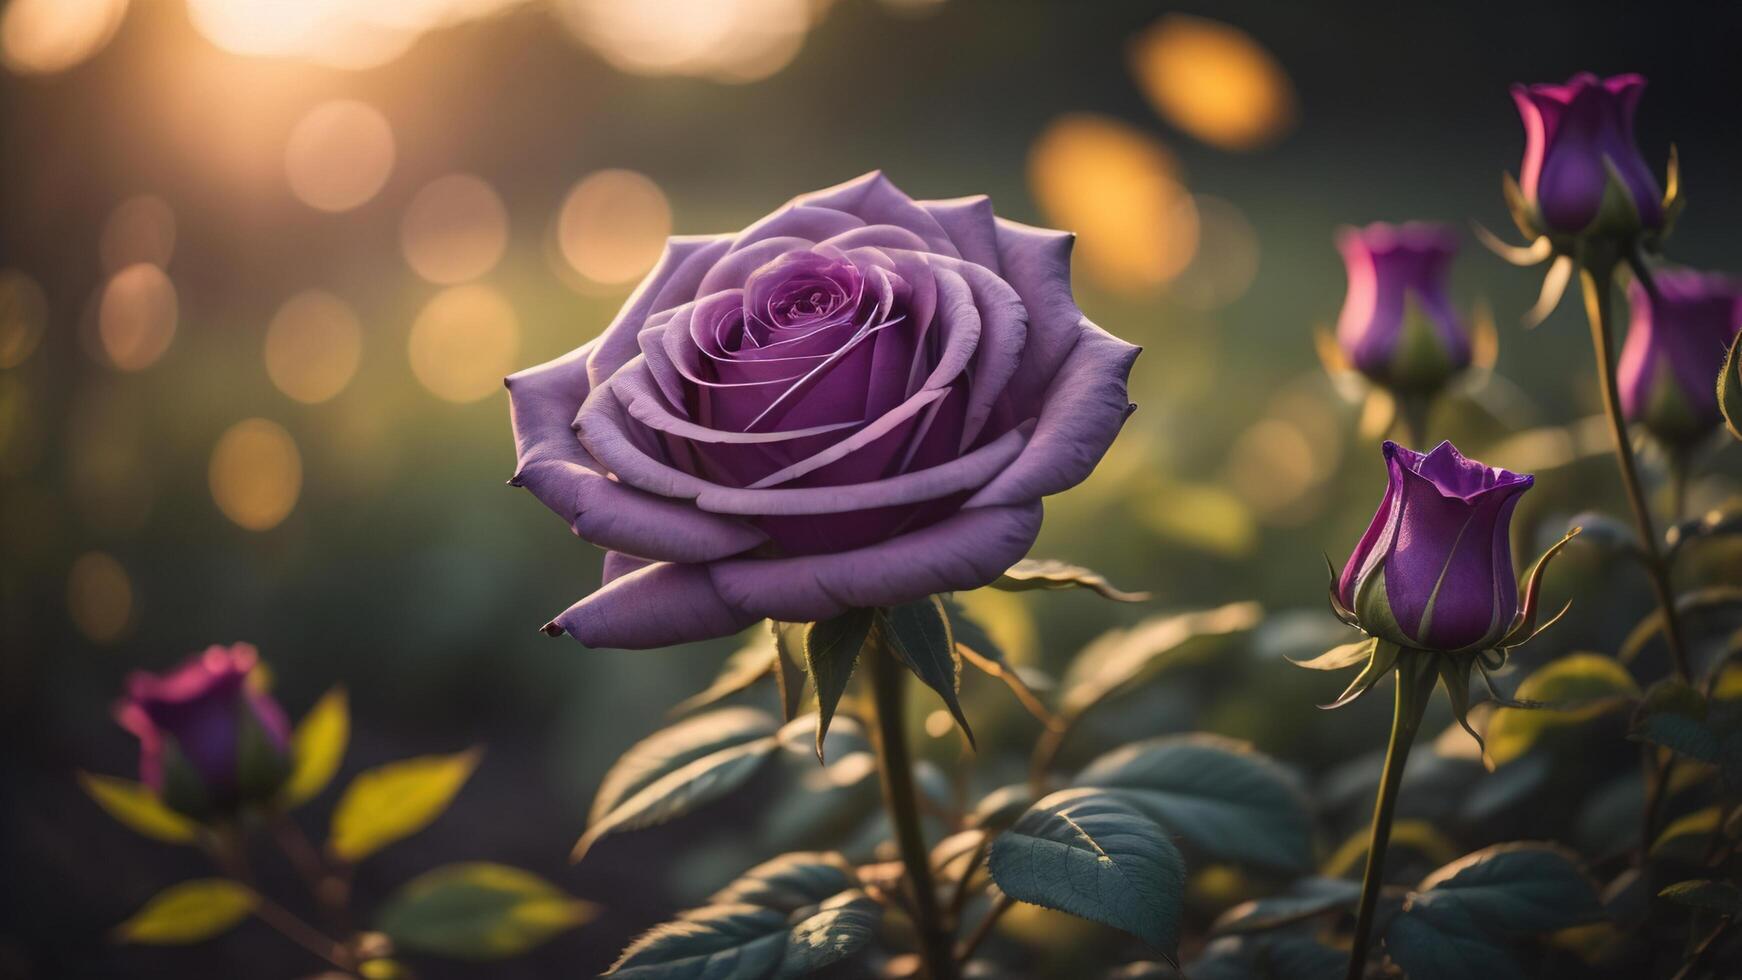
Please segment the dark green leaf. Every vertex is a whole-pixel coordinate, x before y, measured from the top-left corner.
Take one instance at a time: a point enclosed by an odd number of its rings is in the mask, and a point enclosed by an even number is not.
[[[1012,898],[1066,912],[1134,934],[1171,959],[1176,959],[1184,883],[1184,861],[1159,825],[1111,794],[1086,788],[1061,791],[1040,801],[993,842],[988,868],[997,886]]]
[[[708,688],[671,708],[671,715],[681,716],[716,703],[723,699],[744,691],[761,679],[775,671],[779,654],[771,631],[765,628],[756,628],[746,644],[729,656]]]
[[[1401,966],[1409,980],[1529,980],[1506,939],[1483,927],[1466,906],[1454,904],[1424,906],[1395,916],[1385,930],[1385,948],[1391,959]]]
[[[1006,591],[1053,590],[1073,588],[1085,588],[1093,591],[1105,598],[1123,602],[1145,602],[1149,597],[1148,592],[1126,592],[1111,585],[1105,577],[1085,567],[1051,559],[1026,559],[1013,566],[992,583],[992,587]]]
[[[574,848],[573,859],[578,861],[594,843],[608,834],[659,825],[719,798],[744,784],[779,746],[774,720],[764,713],[746,708],[727,708],[701,715],[659,732],[631,748],[608,772],[592,808],[589,827]]]
[[[806,623],[781,623],[770,620],[769,625],[776,652],[774,668],[784,720],[790,722],[798,715],[803,699],[805,678],[804,667],[803,633]]]
[[[1742,335],[1731,343],[1721,372],[1717,381],[1717,397],[1727,427],[1731,435],[1742,441]]]
[[[1199,661],[1216,653],[1228,637],[1250,630],[1260,622],[1261,608],[1256,602],[1238,602],[1209,610],[1151,617],[1130,628],[1109,631],[1090,643],[1072,661],[1063,678],[1062,712],[1068,716],[1078,715],[1092,706],[1166,668]]]
[[[232,928],[252,912],[257,902],[256,894],[244,885],[226,878],[207,878],[187,881],[168,887],[150,899],[140,911],[116,928],[115,937],[118,941],[145,944],[188,944],[208,939]]]
[[[831,852],[796,852],[782,855],[751,869],[709,899],[709,905],[727,905],[748,904],[788,912],[819,903],[836,894],[859,887],[859,882],[851,866],[838,854]]]
[[[1730,882],[1700,879],[1684,881],[1669,885],[1659,892],[1659,897],[1690,908],[1701,909],[1733,917],[1742,915],[1742,889]]]
[[[1641,693],[1638,686],[1621,662],[1595,653],[1576,653],[1548,663],[1525,678],[1515,693],[1518,700],[1543,702],[1541,709],[1498,708],[1487,729],[1487,750],[1497,766],[1520,758],[1550,732],[1577,726],[1605,714],[1622,709]]]
[[[1299,936],[1227,936],[1210,943],[1185,973],[1192,980],[1340,980],[1344,975],[1348,962],[1348,953]]]
[[[819,717],[816,733],[816,750],[819,760],[824,760],[824,739],[838,703],[846,688],[861,652],[869,640],[875,624],[876,612],[869,609],[854,609],[826,621],[808,624],[804,628],[802,644],[807,667],[817,694]]]
[[[343,793],[333,812],[328,847],[337,858],[352,863],[427,826],[444,812],[470,776],[482,755],[478,748],[453,755],[420,757],[383,765],[359,774]]]
[[[882,610],[876,632],[878,641],[899,661],[924,683],[938,693],[972,745],[975,738],[961,708],[958,695],[960,664],[948,618],[939,597],[932,597]]]
[[[280,798],[285,806],[294,807],[315,797],[327,786],[340,767],[348,743],[349,727],[348,700],[343,687],[336,687],[323,696],[298,724],[292,738],[293,767],[290,775],[280,791]]]
[[[1107,790],[1159,823],[1169,833],[1212,860],[1241,862],[1268,869],[1299,872],[1312,866],[1311,820],[1304,795],[1288,772],[1244,743],[1205,733],[1154,738],[1128,745],[1100,757],[1079,773],[1073,785]]]
[[[1299,879],[1283,892],[1263,898],[1244,902],[1229,909],[1216,920],[1213,931],[1219,934],[1236,934],[1266,931],[1297,922],[1332,910],[1352,908],[1360,897],[1360,884],[1347,879],[1311,876]]]
[[[389,898],[377,916],[377,928],[391,938],[397,947],[465,959],[495,959],[517,955],[568,929],[591,920],[598,911],[592,904],[574,899],[537,875],[512,867],[483,861],[445,865],[415,877]]]
[[[1554,931],[1599,920],[1603,914],[1594,883],[1581,871],[1573,854],[1546,844],[1499,844],[1468,855],[1437,870],[1422,881],[1404,909],[1405,918],[1417,909],[1456,906],[1464,910],[1484,929],[1495,934],[1532,934]]]
[[[151,788],[140,782],[79,771],[78,778],[81,786],[111,817],[139,834],[164,842],[182,844],[194,842],[199,837],[200,825],[189,818],[168,808]]]

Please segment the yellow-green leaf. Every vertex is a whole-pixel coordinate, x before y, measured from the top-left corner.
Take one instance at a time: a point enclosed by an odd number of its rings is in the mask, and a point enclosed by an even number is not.
[[[1718,829],[1722,816],[1719,807],[1715,805],[1688,813],[1670,823],[1659,835],[1649,850],[1654,857],[1670,851],[1687,852],[1683,857],[1690,860],[1697,859],[1706,839]]]
[[[139,782],[115,777],[80,772],[77,776],[83,789],[114,819],[140,834],[164,842],[182,844],[195,842],[201,828],[195,821],[168,808],[150,788]]]
[[[573,898],[538,876],[514,867],[485,862],[469,862],[443,866],[414,878],[390,898],[378,916],[377,927],[392,938],[397,947],[466,959],[493,959],[517,955],[570,928],[590,920],[598,913],[594,905]]]
[[[387,845],[419,831],[439,816],[448,806],[474,770],[482,753],[479,748],[448,756],[426,756],[387,764],[361,773],[350,783],[334,810],[328,848],[338,859],[355,862]]]
[[[318,795],[336,774],[345,753],[349,732],[349,718],[347,696],[343,687],[335,687],[322,697],[297,726],[292,739],[293,769],[281,793],[282,803],[288,807],[299,805]]]
[[[1545,703],[1541,708],[1499,708],[1493,715],[1486,736],[1487,750],[1496,765],[1503,765],[1527,753],[1545,734],[1557,729],[1578,725],[1626,706],[1642,692],[1620,661],[1594,653],[1575,653],[1548,663],[1527,677],[1515,692],[1519,700]]]
[[[151,898],[139,912],[117,927],[115,934],[118,941],[147,944],[184,944],[198,942],[228,930],[245,918],[255,908],[256,894],[241,884],[222,877],[187,881],[171,886]]]

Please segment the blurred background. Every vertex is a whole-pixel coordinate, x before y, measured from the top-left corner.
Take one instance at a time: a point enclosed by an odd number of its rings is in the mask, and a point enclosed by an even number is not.
[[[599,556],[528,495],[502,486],[514,463],[501,376],[568,351],[601,330],[670,234],[733,230],[805,192],[879,167],[916,198],[989,193],[1001,215],[1080,232],[1075,271],[1080,305],[1104,327],[1147,348],[1131,382],[1140,410],[1090,483],[1052,501],[1036,555],[1077,560],[1157,597],[1149,607],[1117,608],[1078,595],[970,596],[1019,660],[1051,672],[1098,632],[1159,610],[1259,599],[1270,617],[1253,639],[1148,691],[1081,741],[1084,756],[1120,738],[1201,727],[1252,740],[1321,782],[1380,744],[1384,698],[1326,717],[1332,679],[1288,670],[1276,656],[1326,636],[1322,552],[1340,562],[1371,515],[1383,482],[1375,438],[1359,433],[1359,393],[1324,376],[1311,332],[1334,321],[1345,284],[1333,229],[1379,219],[1446,220],[1465,234],[1454,282],[1462,307],[1490,306],[1501,329],[1497,373],[1435,417],[1432,429],[1490,462],[1540,473],[1518,522],[1526,545],[1557,536],[1575,510],[1620,506],[1597,406],[1582,311],[1571,301],[1534,332],[1517,326],[1541,279],[1482,252],[1466,222],[1510,230],[1498,188],[1523,146],[1507,85],[1590,71],[1647,75],[1639,144],[1657,167],[1678,144],[1689,207],[1670,248],[1686,264],[1742,273],[1736,111],[1742,7],[1704,3],[1464,5],[838,0],[9,0],[0,9],[0,861],[0,976],[301,976],[319,965],[254,923],[202,948],[117,948],[104,935],[164,883],[203,872],[197,854],[148,842],[109,822],[76,787],[74,769],[132,775],[137,746],[108,716],[127,670],[165,667],[212,642],[256,642],[293,717],[336,682],[350,689],[357,724],[345,773],[392,758],[485,745],[484,764],[447,817],[358,871],[364,906],[429,864],[476,857],[530,867],[609,911],[490,976],[587,975],[605,967],[628,939],[775,848],[744,806],[603,845],[575,868],[565,861],[603,769],[713,675],[732,641],[657,652],[590,651],[536,629],[598,582]],[[1550,591],[1580,590],[1588,613],[1527,658],[1608,646],[1646,610],[1633,574],[1575,549]],[[1021,746],[1035,727],[995,683],[964,684],[981,739]],[[1735,493],[1738,450],[1703,458],[1695,508]],[[946,724],[931,751],[946,766],[958,755]],[[424,976],[482,975],[432,960]],[[333,791],[302,818],[318,833]]]

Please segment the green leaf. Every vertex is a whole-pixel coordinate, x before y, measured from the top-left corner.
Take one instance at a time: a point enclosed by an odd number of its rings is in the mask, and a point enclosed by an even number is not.
[[[1619,660],[1593,653],[1576,653],[1548,663],[1525,678],[1516,691],[1517,700],[1543,702],[1543,707],[1526,709],[1500,707],[1495,712],[1487,730],[1487,750],[1496,765],[1503,765],[1525,754],[1549,733],[1583,724],[1595,718],[1627,707],[1642,691]]]
[[[1719,806],[1713,805],[1683,815],[1670,823],[1651,845],[1650,852],[1653,857],[1667,855],[1678,856],[1690,863],[1697,863],[1704,849],[1705,842],[1720,826],[1722,815]]]
[[[1679,680],[1666,680],[1653,685],[1634,716],[1633,737],[1671,749],[1678,754],[1718,766],[1728,782],[1742,785],[1742,705],[1732,701],[1707,701],[1704,696]]]
[[[988,861],[989,872],[999,888],[1012,898],[1079,916],[1138,936],[1173,962],[1177,956],[1185,870],[1184,861],[1163,830],[1140,812],[1111,795],[1091,788],[1064,790],[1041,800],[993,842]]]
[[[805,623],[782,623],[770,620],[769,627],[776,653],[774,669],[784,721],[790,722],[798,715],[803,699],[805,679],[804,667],[803,636]]]
[[[103,810],[116,820],[141,835],[167,843],[186,844],[196,841],[201,829],[199,824],[187,817],[168,808],[149,787],[140,782],[80,771],[77,776],[81,786]]]
[[[1025,559],[1004,572],[990,587],[1006,591],[1055,590],[1074,588],[1088,589],[1107,599],[1123,602],[1142,602],[1151,598],[1148,592],[1127,592],[1112,586],[1105,577],[1085,567],[1053,559]]]
[[[1039,697],[1008,659],[1000,647],[975,619],[968,615],[960,603],[951,596],[940,596],[953,636],[957,653],[966,661],[990,676],[1003,682],[1027,711],[1049,728],[1060,728],[1062,723]]]
[[[1691,908],[1705,910],[1732,917],[1742,915],[1742,888],[1730,882],[1702,879],[1678,882],[1665,887],[1658,893],[1658,897]]]
[[[960,665],[949,620],[941,601],[936,595],[924,599],[881,610],[876,631],[877,639],[887,651],[940,696],[973,747],[974,736],[960,705],[958,694]]]
[[[1348,965],[1348,953],[1304,937],[1278,935],[1274,936],[1228,936],[1211,942],[1185,973],[1192,980],[1341,980]],[[1179,977],[1178,973],[1157,972],[1135,974],[1141,977]],[[1119,980],[1127,980],[1122,973]]]
[[[1318,670],[1335,670],[1342,669],[1369,661],[1379,640],[1372,637],[1366,637],[1360,640],[1342,644],[1316,656],[1303,660],[1289,658],[1291,663],[1304,668]]]
[[[133,916],[116,928],[114,937],[121,942],[161,945],[189,944],[213,937],[235,926],[250,914],[257,901],[255,893],[242,884],[222,877],[187,881],[168,887],[153,897]]]
[[[1717,395],[1720,408],[1730,434],[1742,441],[1742,335],[1730,344],[1722,370],[1717,381]]]
[[[770,630],[759,627],[752,631],[753,635],[742,647],[729,656],[708,688],[674,706],[669,713],[674,716],[682,716],[744,691],[775,670],[779,653]]]
[[[715,895],[708,906],[682,913],[676,921],[660,925],[635,940],[606,975],[613,977],[668,980],[703,978],[710,980],[772,980],[805,976],[857,953],[871,941],[881,916],[881,908],[857,889],[857,880],[843,859],[834,854],[788,854],[757,867]]]
[[[854,609],[825,621],[807,624],[804,629],[802,642],[807,669],[817,694],[819,718],[816,730],[816,750],[819,761],[824,761],[824,739],[838,703],[846,688],[861,652],[869,641],[876,621],[876,612],[870,609]]]
[[[691,718],[637,743],[607,772],[593,805],[588,828],[575,847],[571,858],[579,861],[595,842],[609,834],[659,825],[717,799],[744,784],[779,747],[774,720],[763,712],[746,708],[726,708]]]
[[[348,743],[349,721],[347,696],[343,687],[335,687],[322,697],[297,725],[291,744],[293,763],[291,774],[280,791],[281,804],[286,807],[297,806],[317,796],[329,783],[340,767]]]
[[[1089,708],[1168,667],[1199,661],[1216,653],[1228,637],[1251,630],[1261,619],[1261,606],[1251,601],[1230,604],[1209,610],[1151,617],[1130,628],[1110,631],[1090,643],[1072,661],[1063,678],[1062,712],[1068,716],[1080,715]]]
[[[1072,785],[1106,790],[1160,824],[1168,833],[1212,860],[1238,862],[1273,870],[1300,872],[1312,867],[1312,823],[1306,799],[1293,778],[1277,764],[1242,742],[1205,733],[1160,737],[1126,745],[1098,758],[1078,774]]]
[[[1310,876],[1297,880],[1281,893],[1241,903],[1227,910],[1216,920],[1212,932],[1219,934],[1237,934],[1268,931],[1334,910],[1353,908],[1360,897],[1360,884],[1347,879]]]
[[[334,809],[328,847],[335,857],[352,863],[424,828],[444,812],[477,766],[482,750],[473,749],[453,755],[420,757],[387,764],[358,774],[347,788]]]
[[[498,959],[520,954],[566,930],[591,920],[598,913],[595,905],[574,899],[537,875],[517,868],[486,862],[450,863],[422,874],[402,886],[381,908],[375,927],[392,938],[396,947],[451,957],[476,960]]]
[[[1401,967],[1409,980],[1532,980],[1519,963],[1507,940],[1484,929],[1466,907],[1455,905],[1424,907],[1393,917],[1385,932],[1385,948],[1390,958]]]

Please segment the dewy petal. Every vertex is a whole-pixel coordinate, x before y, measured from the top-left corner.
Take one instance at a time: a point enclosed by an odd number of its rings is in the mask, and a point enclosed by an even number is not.
[[[939,593],[983,587],[1025,556],[1039,530],[1042,509],[1038,500],[1016,506],[969,509],[922,529],[853,551],[776,559],[734,559],[709,565],[714,584],[729,606],[753,615],[791,622],[808,622],[828,618],[850,609],[896,605]]]
[[[1141,349],[1114,337],[1084,318],[1080,323],[1081,337],[1040,402],[1040,414],[1034,435],[1020,457],[967,503],[968,507],[1011,505],[1056,493],[1082,482],[1106,452],[1133,408],[1127,396],[1127,380],[1132,364]]]
[[[644,649],[712,638],[738,632],[761,618],[729,605],[720,596],[705,565],[669,563],[655,563],[618,577],[564,611],[546,629],[569,633],[586,646],[596,648]]]

